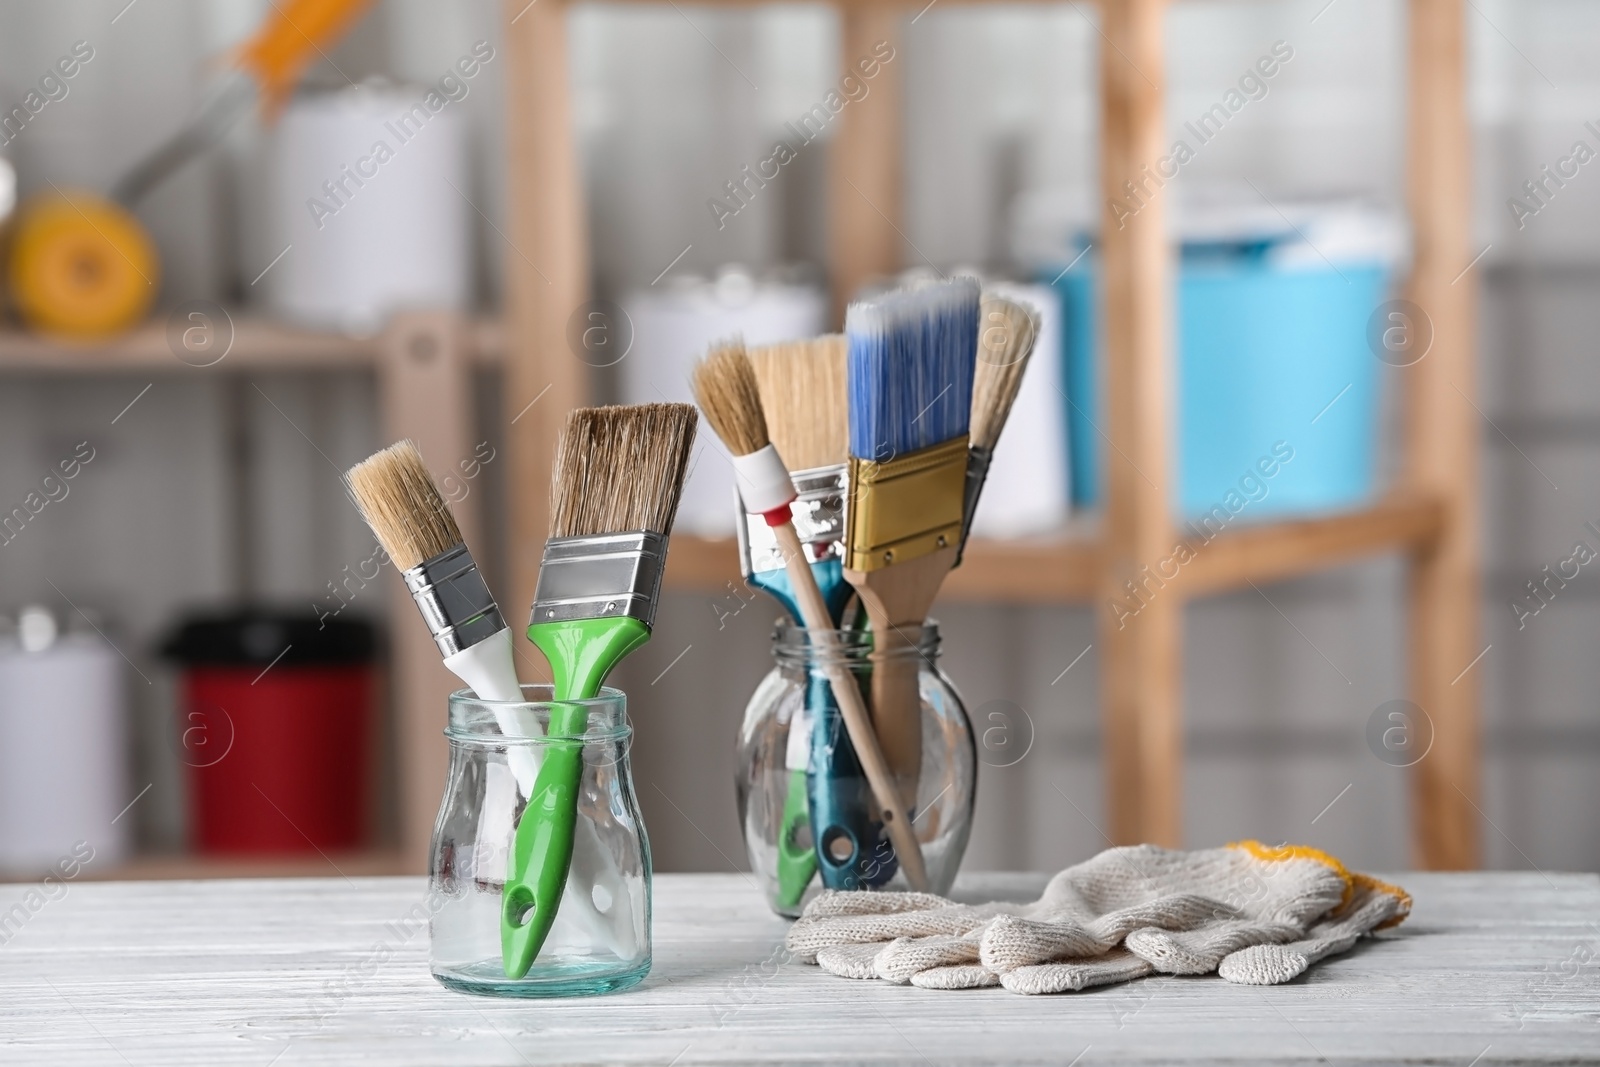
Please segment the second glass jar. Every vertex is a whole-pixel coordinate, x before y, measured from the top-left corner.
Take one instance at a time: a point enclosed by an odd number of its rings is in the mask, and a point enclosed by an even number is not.
[[[773,911],[796,917],[808,899],[823,888],[910,890],[883,825],[874,818],[875,805],[823,669],[822,652],[811,645],[804,629],[784,619],[774,628],[774,669],[763,679],[747,705],[739,738],[736,783],[740,818],[748,855]],[[967,845],[976,790],[976,754],[970,723],[959,694],[939,668],[940,638],[937,622],[926,622],[918,645],[886,654],[916,660],[921,724],[921,761],[915,784],[915,804],[907,810],[922,851],[931,892],[948,893]],[[870,632],[839,630],[840,653],[871,705],[873,645]]]

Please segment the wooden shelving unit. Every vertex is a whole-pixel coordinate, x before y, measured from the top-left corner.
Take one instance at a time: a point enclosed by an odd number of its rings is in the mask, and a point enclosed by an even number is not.
[[[1470,162],[1465,98],[1462,0],[1407,0],[1411,27],[1406,145],[1415,260],[1405,294],[1431,318],[1435,340],[1427,357],[1405,371],[1405,473],[1390,497],[1354,513],[1229,530],[1205,546],[1137,617],[1122,627],[1110,607],[1141,569],[1168,555],[1177,537],[1169,506],[1169,247],[1159,198],[1120,228],[1106,225],[1101,252],[1105,281],[1107,502],[1104,514],[1045,539],[974,543],[944,589],[948,600],[1098,604],[1110,830],[1118,842],[1182,842],[1181,617],[1186,599],[1299,575],[1376,552],[1402,552],[1409,562],[1409,656],[1411,696],[1433,720],[1434,750],[1413,769],[1413,854],[1427,868],[1466,868],[1478,864],[1479,755],[1476,680],[1461,672],[1479,655],[1472,282],[1458,277],[1471,260],[1468,238]],[[378,374],[386,437],[412,436],[431,457],[466,456],[472,448],[468,370],[482,362],[502,365],[511,508],[509,605],[530,604],[547,527],[547,489],[559,414],[590,399],[590,369],[567,348],[567,323],[588,299],[589,269],[582,194],[570,111],[566,5],[508,0],[506,11],[509,202],[506,312],[503,324],[467,322],[446,314],[400,315],[379,338],[353,339],[300,331],[249,318],[235,320],[233,348],[215,367],[192,367],[175,357],[162,322],[111,343],[71,347],[0,331],[0,373],[227,372],[371,366]],[[870,97],[842,113],[832,151],[831,276],[838,305],[863,281],[901,268],[900,64],[883,69]],[[393,584],[392,682],[398,729],[401,847],[331,859],[346,874],[422,871],[447,762],[440,713],[453,684],[399,582]],[[1102,183],[1109,195],[1163,150],[1163,17],[1169,0],[1101,0]],[[671,588],[717,592],[738,575],[732,542],[675,537],[666,578]],[[327,874],[329,859],[252,862],[149,856],[115,872],[135,877],[201,877],[254,872]],[[841,54],[847,64],[882,39],[898,43],[901,24],[917,8],[886,0],[841,2]],[[475,514],[458,515],[469,542],[477,537]]]
[[[1177,536],[1170,511],[1170,249],[1160,197],[1120,227],[1108,215],[1101,244],[1105,299],[1107,504],[1099,523],[1036,542],[974,544],[945,587],[947,598],[1043,603],[1097,602],[1110,831],[1118,842],[1182,843],[1181,622],[1186,599],[1306,573],[1365,555],[1395,551],[1409,559],[1410,694],[1434,722],[1434,750],[1413,769],[1413,852],[1420,866],[1463,869],[1478,864],[1479,753],[1475,680],[1458,675],[1479,655],[1472,282],[1456,281],[1473,257],[1468,245],[1470,163],[1465,88],[1462,0],[1409,0],[1408,194],[1416,255],[1405,295],[1426,310],[1435,332],[1428,356],[1405,371],[1405,467],[1393,496],[1352,514],[1238,529],[1215,539],[1133,620],[1121,626],[1111,606],[1142,569],[1169,554]],[[589,264],[569,87],[566,4],[507,1],[506,11],[509,182],[505,399],[508,420],[537,395],[547,413],[581,406],[590,396],[589,368],[567,348],[567,322],[588,298]],[[864,281],[902,268],[901,64],[881,72],[870,97],[841,113],[830,157],[831,278],[837,307]],[[1108,200],[1164,151],[1164,17],[1170,0],[1100,0],[1101,177]],[[546,490],[558,419],[526,419],[511,428],[512,544],[541,544],[547,527]],[[882,39],[899,45],[901,25],[922,5],[889,0],[840,0],[841,57],[846,67]],[[671,587],[719,592],[737,573],[732,543],[675,537],[667,574]],[[537,554],[514,552],[511,603],[530,603],[537,575]]]

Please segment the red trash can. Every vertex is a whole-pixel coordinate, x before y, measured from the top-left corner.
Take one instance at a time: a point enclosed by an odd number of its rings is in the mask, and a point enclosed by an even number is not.
[[[373,762],[376,676],[374,628],[366,622],[255,610],[193,619],[182,623],[163,646],[163,654],[182,665],[177,751],[189,770],[191,847],[207,854],[274,854],[357,849],[367,838]]]

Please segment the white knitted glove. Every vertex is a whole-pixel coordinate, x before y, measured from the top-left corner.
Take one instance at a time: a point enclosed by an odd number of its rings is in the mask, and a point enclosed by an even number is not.
[[[1296,978],[1311,965],[1326,957],[1348,951],[1361,936],[1397,925],[1410,914],[1412,898],[1402,889],[1362,874],[1351,873],[1355,888],[1349,901],[1311,929],[1307,937],[1290,943],[1256,945],[1234,952],[1222,960],[1217,972],[1228,981],[1243,984],[1279,984]]]
[[[816,898],[790,931],[789,950],[840,976],[907,982],[929,988],[961,988],[998,984],[1022,993],[1061,992],[1140,977],[1153,971],[1190,974],[1213,972],[1225,958],[1253,946],[1299,941],[1317,921],[1349,898],[1352,880],[1337,860],[1309,848],[1269,849],[1251,841],[1224,848],[1181,853],[1148,846],[1111,849],[1054,877],[1039,900],[1031,904],[960,905],[925,893],[827,893]],[[1291,957],[1260,966],[1288,970]],[[1322,932],[1322,940],[1342,937],[1342,929]]]

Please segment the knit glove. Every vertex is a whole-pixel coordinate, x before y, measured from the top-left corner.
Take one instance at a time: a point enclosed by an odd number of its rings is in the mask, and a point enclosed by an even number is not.
[[[1270,849],[1250,841],[1223,848],[1181,853],[1148,846],[1111,849],[1054,877],[1039,900],[1030,904],[961,905],[926,893],[826,893],[815,899],[791,930],[788,943],[793,953],[841,976],[907,982],[929,988],[962,988],[999,984],[1021,993],[1063,992],[1140,977],[1153,972],[1195,974],[1211,972],[1233,954],[1257,946],[1307,942],[1300,954],[1262,960],[1251,974],[1286,973],[1301,956],[1309,963],[1333,951],[1348,929],[1311,929],[1351,897],[1352,880],[1337,860],[1309,848]]]
[[[1218,972],[1226,980],[1234,983],[1263,985],[1278,984],[1292,980],[1321,959],[1347,951],[1363,936],[1397,925],[1410,914],[1412,899],[1403,889],[1359,873],[1351,873],[1353,891],[1348,902],[1312,927],[1307,937],[1290,943],[1256,945],[1234,952],[1222,960]]]

